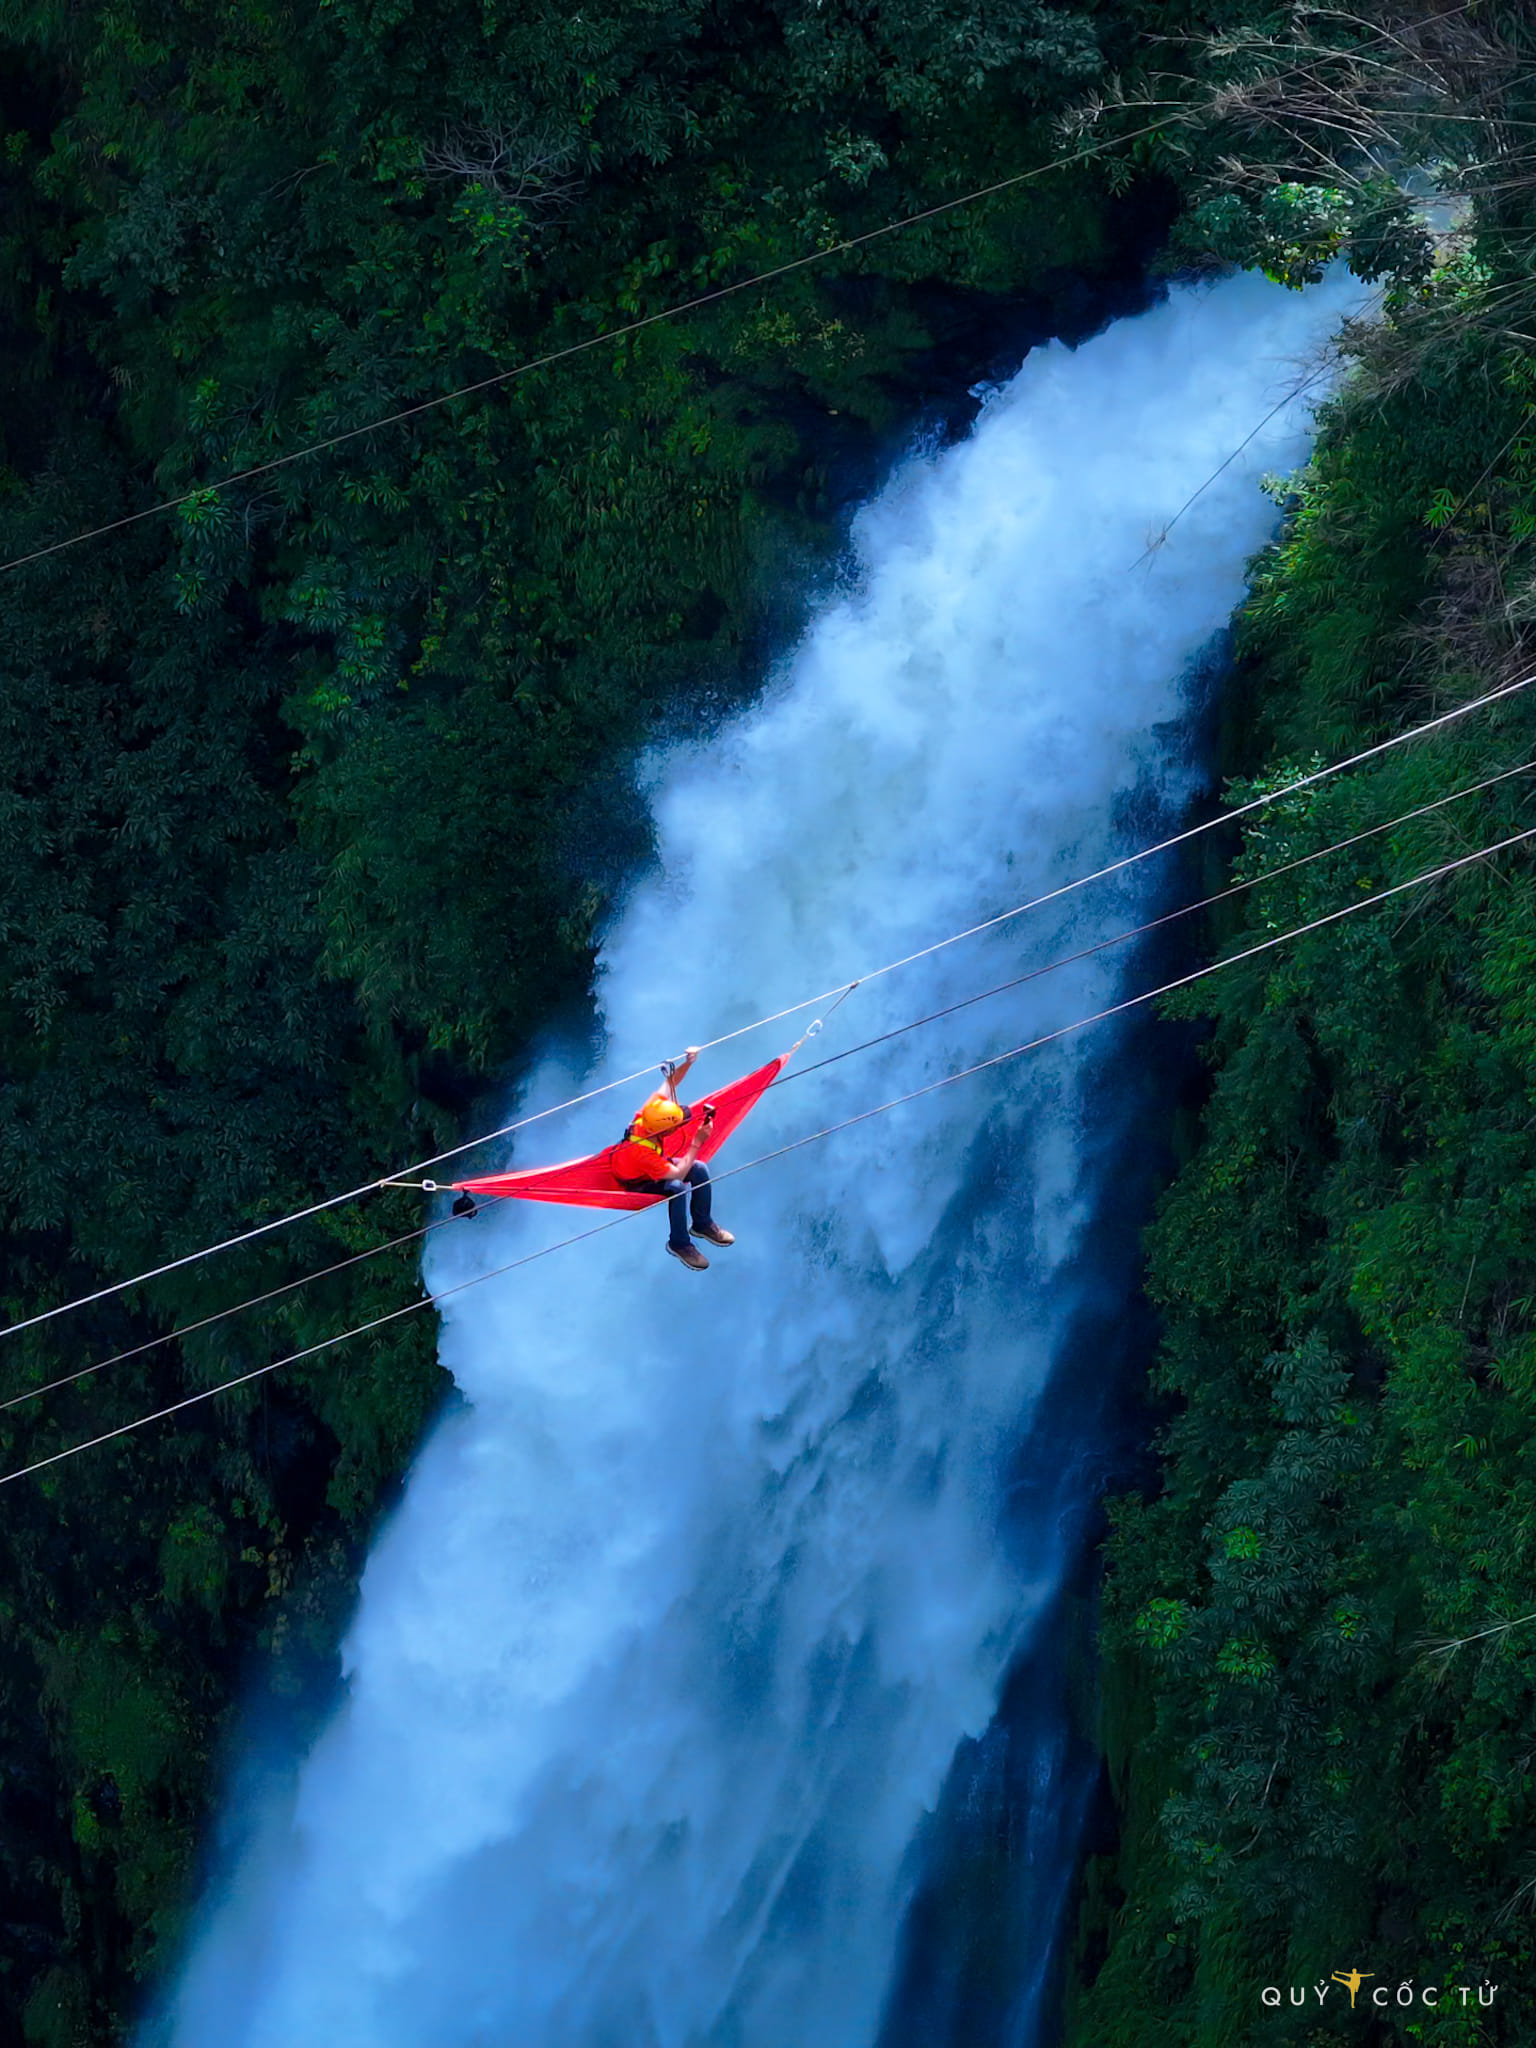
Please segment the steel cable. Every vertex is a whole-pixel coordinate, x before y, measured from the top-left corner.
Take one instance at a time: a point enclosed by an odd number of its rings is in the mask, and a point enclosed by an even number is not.
[[[762,1166],[964,1080],[993,1069],[1093,1025],[1120,1016],[1330,926],[1536,838],[1535,826],[1422,872],[1416,876],[1116,1003],[804,1136],[713,1177],[717,1184]],[[646,1211],[622,1211],[606,1221],[348,1329],[24,1465],[0,1477],[2,1487],[78,1455],[378,1329],[612,1229]]]
[[[1535,671],[1433,718],[1236,806],[895,960],[867,971],[700,1044],[700,1050],[710,1050],[851,991],[855,987],[896,971],[1128,869],[1385,754],[1528,688],[1536,679]],[[157,1279],[363,1197],[409,1177],[647,1077],[658,1063],[651,1064],[486,1132],[397,1171],[319,1201],[17,1321],[0,1329],[0,1338],[10,1337]]]

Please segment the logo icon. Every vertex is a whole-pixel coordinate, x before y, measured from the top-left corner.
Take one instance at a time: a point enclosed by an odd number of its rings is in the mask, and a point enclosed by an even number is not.
[[[1361,1973],[1355,1968],[1346,1973],[1332,1972],[1332,1980],[1344,1985],[1349,1991],[1352,2011],[1355,2007],[1356,1996],[1364,1981],[1375,1973]]]

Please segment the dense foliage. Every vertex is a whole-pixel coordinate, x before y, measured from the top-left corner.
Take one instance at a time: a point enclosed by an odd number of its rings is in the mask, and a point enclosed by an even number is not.
[[[1407,2039],[1461,2044],[1529,2041],[1536,1968],[1536,1473],[1536,871],[1529,842],[1199,985],[1177,1007],[1209,1021],[1210,1102],[1150,1237],[1150,1282],[1164,1321],[1158,1484],[1119,1504],[1108,1549],[1105,1704],[1120,1838],[1088,1871],[1069,2039],[1085,2048]],[[1293,483],[1285,538],[1258,566],[1228,725],[1234,799],[1250,796],[1536,669],[1536,369],[1528,336],[1536,245],[1522,143],[1464,233],[1443,240],[1436,269],[1399,280],[1308,470]],[[1235,874],[1255,877],[1510,769],[1521,772],[1250,890],[1228,907],[1212,938],[1231,952],[1536,825],[1536,704],[1519,694],[1342,779],[1284,799],[1245,822]],[[1516,134],[1531,116],[1528,64],[1499,110]],[[1368,1972],[1354,2016],[1333,1972]]]
[[[1106,179],[1101,157],[754,291],[290,464],[277,458],[1053,157],[1052,117],[1161,8],[955,0],[722,7],[705,0],[601,0],[589,7],[338,0],[319,6],[9,1],[0,10],[0,353],[8,394],[0,475],[0,557],[24,556],[82,529],[135,523],[0,576],[0,1318],[7,1322],[437,1149],[553,1005],[580,1001],[607,893],[646,844],[623,765],[658,716],[701,716],[749,679],[778,564],[800,564],[897,425],[986,366],[997,337],[1086,318],[1163,201],[1139,160]],[[0,2035],[59,2048],[116,2037],[174,1940],[230,1704],[251,1676],[302,1714],[322,1692],[368,1529],[442,1392],[423,1315],[6,1488],[0,1518]],[[173,1344],[141,1346],[415,1225],[408,1196],[347,1209],[4,1343],[1,1399],[125,1351],[134,1354],[46,1399],[0,1410],[5,1472],[415,1298],[410,1242]]]

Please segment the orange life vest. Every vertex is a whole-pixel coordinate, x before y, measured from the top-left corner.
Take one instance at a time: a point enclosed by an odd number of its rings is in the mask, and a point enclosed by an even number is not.
[[[639,1131],[637,1116],[610,1155],[610,1169],[620,1184],[632,1181],[663,1181],[676,1177],[675,1157],[669,1156],[666,1146],[669,1140],[680,1141],[678,1151],[686,1149],[687,1120],[662,1136],[646,1136]]]

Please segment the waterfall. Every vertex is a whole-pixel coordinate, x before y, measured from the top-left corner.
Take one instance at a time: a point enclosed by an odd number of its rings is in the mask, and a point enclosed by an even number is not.
[[[185,2048],[865,2048],[890,2032],[908,1914],[936,1854],[936,1811],[959,1750],[986,1731],[1079,1549],[1094,1458],[1049,1420],[1063,1374],[1093,1375],[1076,1331],[1124,1312],[1124,1285],[1098,1268],[1146,1134],[1125,1069],[1145,1057],[1146,1027],[1090,1030],[722,1182],[715,1213],[739,1238],[696,1277],[665,1256],[662,1219],[648,1213],[445,1303],[441,1353],[464,1396],[433,1430],[366,1568],[335,1717],[256,1817],[204,1905],[186,1968],[147,2036]],[[1243,276],[1172,295],[1079,348],[1042,347],[983,402],[963,444],[915,450],[853,522],[845,577],[749,711],[697,743],[675,735],[643,764],[658,849],[604,942],[596,994],[607,1053],[595,1065],[552,1053],[520,1094],[529,1108],[739,1026],[1100,865],[1173,817],[1197,785],[1188,737],[1189,669],[1241,599],[1245,561],[1277,520],[1257,480],[1305,455],[1307,400],[1284,405],[1147,552],[1168,520],[1302,378],[1358,289],[1339,279],[1301,296]],[[1119,947],[804,1076],[795,1070],[1155,914],[1173,879],[1154,861],[859,988],[716,1162],[724,1170],[1114,1001],[1147,964]],[[563,1237],[590,1217],[509,1205],[437,1234],[426,1277],[440,1289]],[[644,1091],[635,1087],[524,1133],[515,1163],[570,1156],[612,1140]],[[695,1098],[784,1046],[803,1018],[706,1054],[687,1090]],[[1032,2005],[1055,1911],[1026,1915],[1014,1963]],[[1052,1785],[1062,1716],[1037,1713],[1041,1784]],[[1055,1900],[1071,1873],[1073,1826],[1050,1847]]]

